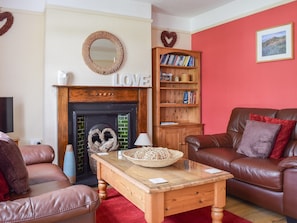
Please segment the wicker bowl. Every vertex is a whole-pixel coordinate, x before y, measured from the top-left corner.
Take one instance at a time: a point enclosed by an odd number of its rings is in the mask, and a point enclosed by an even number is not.
[[[123,151],[123,156],[130,161],[135,164],[138,165],[145,167],[153,167],[157,168],[158,167],[164,167],[169,166],[173,164],[179,160],[184,155],[183,152],[176,150],[166,149],[168,148],[162,148],[165,149],[169,152],[170,156],[168,158],[164,159],[143,159],[135,158],[135,153],[145,149],[147,148],[138,148],[136,149],[131,149],[124,152]],[[154,149],[154,147],[149,147],[152,149]]]

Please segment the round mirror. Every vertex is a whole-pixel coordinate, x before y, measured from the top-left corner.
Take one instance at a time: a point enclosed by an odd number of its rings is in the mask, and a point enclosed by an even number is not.
[[[122,45],[119,39],[111,33],[103,31],[98,31],[88,36],[83,45],[83,57],[85,62],[90,69],[97,73],[104,74],[110,74],[116,72],[120,67],[123,61],[124,57],[124,50]]]

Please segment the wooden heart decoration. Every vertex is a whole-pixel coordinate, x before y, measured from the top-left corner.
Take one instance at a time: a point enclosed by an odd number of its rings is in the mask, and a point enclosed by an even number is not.
[[[164,46],[167,47],[173,47],[177,40],[177,34],[174,32],[163,31],[161,34],[161,40]]]
[[[9,12],[2,12],[4,13],[0,13],[0,22],[7,20],[6,21],[5,23],[4,21],[4,25],[0,28],[0,36],[7,32],[11,27],[13,23],[13,15]]]

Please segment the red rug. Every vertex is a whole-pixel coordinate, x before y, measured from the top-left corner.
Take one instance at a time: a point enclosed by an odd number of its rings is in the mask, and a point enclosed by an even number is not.
[[[144,213],[130,202],[124,197],[112,188],[108,188],[108,199],[102,201],[98,208],[96,213],[97,217],[97,223],[146,223],[144,217]],[[163,223],[212,223],[210,214],[211,210],[210,207],[207,207],[199,209],[166,217]],[[244,219],[224,210],[223,223],[252,223]]]

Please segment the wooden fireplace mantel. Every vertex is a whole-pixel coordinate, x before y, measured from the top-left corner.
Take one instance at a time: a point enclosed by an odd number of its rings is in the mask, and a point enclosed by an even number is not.
[[[63,162],[66,146],[68,143],[68,103],[77,102],[83,103],[86,102],[132,102],[137,103],[137,135],[141,132],[147,132],[147,88],[143,87],[118,87],[96,86],[80,86],[58,85],[53,85],[58,89],[57,100],[58,128],[58,164],[61,168],[63,166]]]

